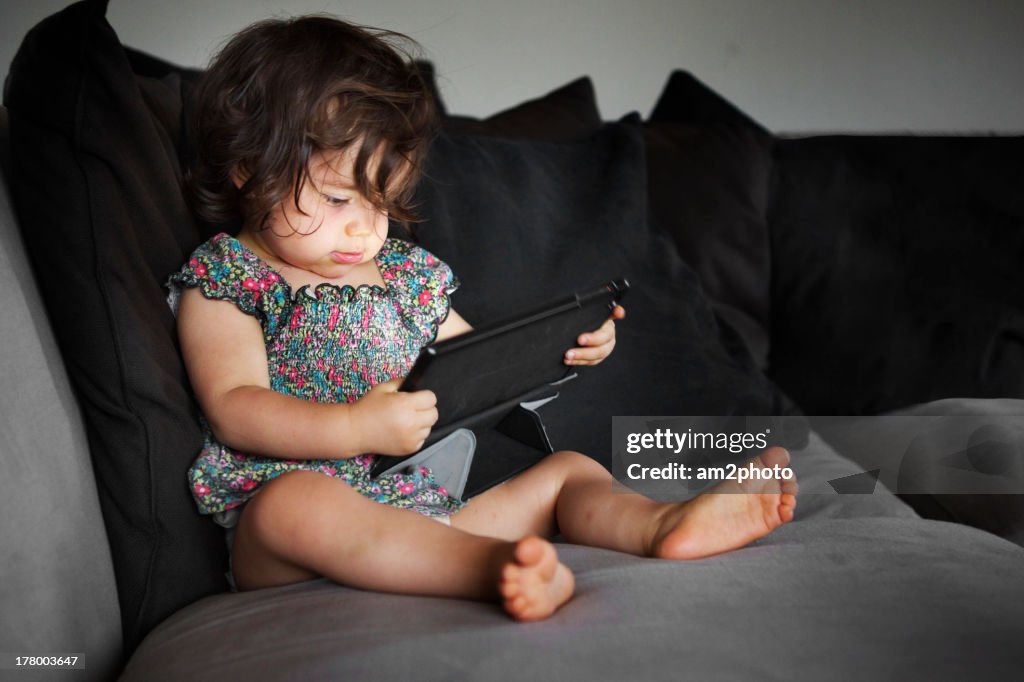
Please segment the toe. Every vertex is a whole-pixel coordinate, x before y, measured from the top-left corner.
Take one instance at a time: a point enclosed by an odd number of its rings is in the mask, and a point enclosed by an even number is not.
[[[546,581],[553,577],[558,565],[557,554],[553,546],[548,542],[538,537],[534,536],[522,540],[517,547],[515,557],[521,568],[535,570],[537,576]]]
[[[771,447],[766,450],[759,456],[763,465],[769,468],[776,466],[783,467],[789,464],[790,458],[788,451],[780,447]]]
[[[795,496],[783,495],[780,500],[779,511],[779,516],[783,523],[787,523],[793,519],[796,506],[796,500]]]
[[[514,565],[510,565],[505,567],[502,572],[502,577],[499,584],[499,589],[503,597],[507,598],[511,598],[521,593],[521,578],[518,567]]]
[[[515,550],[515,559],[521,566],[531,566],[540,563],[544,556],[545,544],[540,538],[534,537],[527,537],[518,543]]]

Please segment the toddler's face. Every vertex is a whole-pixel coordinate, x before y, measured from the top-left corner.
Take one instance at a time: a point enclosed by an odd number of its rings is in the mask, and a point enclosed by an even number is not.
[[[302,211],[297,210],[291,195],[281,202],[273,212],[266,229],[255,235],[272,254],[289,265],[314,273],[326,279],[342,278],[358,266],[372,262],[387,237],[388,225],[387,213],[379,210],[356,189],[353,179],[354,151],[350,148],[342,152],[315,153],[310,160],[309,177],[300,194],[299,203]]]

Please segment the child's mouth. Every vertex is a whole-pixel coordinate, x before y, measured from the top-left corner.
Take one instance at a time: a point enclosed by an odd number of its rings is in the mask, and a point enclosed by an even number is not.
[[[330,253],[330,258],[337,263],[342,264],[352,264],[360,262],[362,258],[362,252],[344,252],[334,251]]]

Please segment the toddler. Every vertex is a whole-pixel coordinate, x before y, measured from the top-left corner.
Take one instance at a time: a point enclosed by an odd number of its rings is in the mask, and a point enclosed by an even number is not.
[[[419,451],[437,417],[434,394],[396,390],[424,345],[471,329],[449,303],[458,281],[445,262],[409,242],[388,237],[389,217],[405,224],[416,219],[409,201],[437,122],[432,100],[409,56],[399,49],[402,37],[320,16],[261,22],[236,35],[215,58],[198,88],[195,127],[197,154],[188,179],[196,211],[211,223],[240,225],[236,238],[223,233],[200,246],[170,282],[184,362],[204,416],[205,445],[188,474],[198,508],[229,529],[233,578],[240,590],[282,585],[321,576],[361,589],[498,600],[515,620],[545,619],[572,596],[575,580],[547,539],[559,532],[569,542],[670,559],[698,558],[740,547],[792,519],[796,501],[796,481],[726,482],[710,493],[684,503],[662,504],[624,489],[599,463],[577,452],[556,452],[511,480],[463,503],[437,483],[428,467],[373,478],[368,474],[377,454],[405,455]],[[564,357],[569,365],[596,365],[612,352],[620,306],[600,328],[583,334]],[[787,466],[787,451],[774,447],[753,460],[753,466]]]

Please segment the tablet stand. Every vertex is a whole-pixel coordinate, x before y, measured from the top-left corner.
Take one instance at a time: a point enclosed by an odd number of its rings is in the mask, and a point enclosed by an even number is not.
[[[433,444],[459,429],[469,429],[476,436],[477,446],[461,499],[468,499],[514,476],[554,452],[538,409],[558,397],[557,386],[576,377],[573,373],[555,385],[545,385],[511,400],[449,425],[432,433],[423,452]],[[381,456],[373,474],[393,471],[406,460],[417,457],[419,453],[406,457]]]

